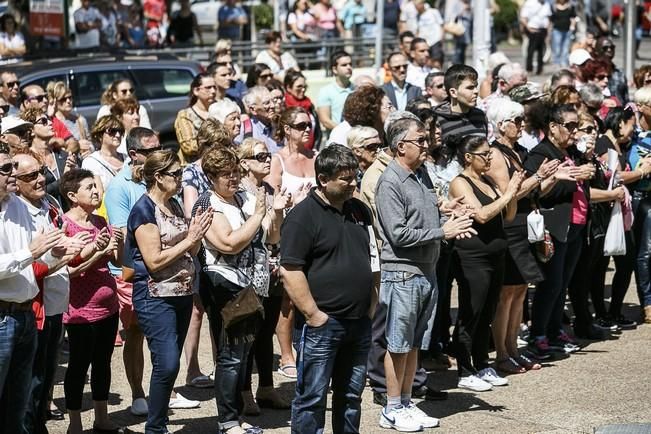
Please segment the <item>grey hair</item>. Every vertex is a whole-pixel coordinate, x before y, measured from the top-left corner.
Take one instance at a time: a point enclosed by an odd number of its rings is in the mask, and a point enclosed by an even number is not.
[[[385,135],[387,135],[390,124],[398,120],[403,119],[407,119],[420,120],[416,115],[410,112],[402,110],[397,110],[390,113],[384,123],[383,127]]]
[[[209,110],[209,115],[219,121],[223,124],[226,117],[233,113],[238,112],[236,113],[241,114],[240,107],[233,101],[227,98],[225,98],[210,105]]]
[[[244,104],[247,109],[252,105],[257,103],[265,95],[269,93],[269,91],[266,87],[262,86],[254,86],[248,90],[248,92],[243,96],[242,100]]]
[[[498,125],[507,120],[520,116],[524,116],[524,107],[520,104],[509,99],[509,98],[504,97],[502,98],[498,98],[491,102],[490,106],[487,112],[487,117],[492,126],[494,131],[499,131]]]
[[[586,105],[594,107],[599,106],[602,104],[604,97],[602,91],[599,86],[593,83],[586,83],[579,92],[580,96]]]
[[[348,132],[347,137],[347,141],[346,145],[352,149],[360,146],[366,140],[373,137],[379,136],[377,130],[371,127],[363,126],[355,126]]]
[[[419,129],[425,129],[424,125],[418,118],[414,119],[410,117],[404,117],[391,122],[387,131],[387,138],[390,150],[395,153],[398,147],[398,143],[404,139],[414,125]]]
[[[526,74],[526,72],[522,65],[518,63],[508,63],[501,67],[498,73],[498,78],[503,80],[508,83],[509,83],[511,79],[517,75],[522,74]]]
[[[651,105],[651,88],[649,87],[643,87],[635,91],[634,97],[634,101],[638,104]]]

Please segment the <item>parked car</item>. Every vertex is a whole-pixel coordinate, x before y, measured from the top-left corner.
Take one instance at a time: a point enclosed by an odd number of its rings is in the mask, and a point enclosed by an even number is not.
[[[76,111],[84,116],[92,127],[100,106],[101,95],[112,82],[121,78],[128,78],[135,84],[136,96],[140,103],[147,108],[152,128],[159,132],[161,142],[164,147],[179,149],[173,124],[178,111],[186,107],[188,103],[189,86],[194,76],[203,70],[198,62],[177,60],[171,56],[157,55],[159,56],[113,56],[56,60],[41,60],[10,65],[2,68],[16,73],[23,87],[30,84],[37,84],[45,89],[49,81],[65,81],[72,91]]]

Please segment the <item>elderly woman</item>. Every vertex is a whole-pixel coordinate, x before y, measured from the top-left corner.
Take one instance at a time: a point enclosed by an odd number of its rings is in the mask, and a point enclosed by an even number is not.
[[[81,115],[74,112],[74,106],[72,96],[72,92],[63,81],[48,83],[46,90],[49,101],[54,103],[55,109],[53,120],[53,126],[55,133],[55,137],[68,141],[72,137],[76,143],[66,144],[70,153],[78,152],[83,159],[93,151],[93,146],[91,140],[90,132],[87,120]]]
[[[253,427],[240,421],[242,407],[241,396],[246,377],[248,356],[261,319],[258,313],[251,313],[233,324],[225,324],[220,313],[225,306],[233,307],[232,300],[248,291],[249,299],[257,299],[257,295],[250,293],[251,288],[258,294],[267,294],[269,281],[268,254],[263,242],[278,242],[279,229],[271,223],[280,218],[285,205],[268,210],[264,188],[258,188],[255,195],[240,191],[240,175],[239,159],[231,149],[223,147],[213,147],[203,156],[202,169],[211,182],[211,189],[199,197],[195,210],[214,209],[214,219],[204,241],[205,254],[202,259],[204,281],[200,287],[200,294],[210,322],[210,326],[218,347],[217,369],[215,373],[215,393],[218,411],[219,428],[227,434],[242,434]]]
[[[202,157],[210,147],[231,147],[231,139],[224,126],[214,119],[209,118],[201,124],[197,137],[197,141],[200,151],[200,158],[183,169],[182,184],[183,207],[186,218],[190,218],[194,206],[197,201],[198,197],[210,189],[211,184],[202,169]],[[198,360],[198,352],[201,327],[204,311],[200,298],[197,293],[193,300],[193,310],[184,348],[187,366],[186,385],[199,388],[210,387],[214,384],[209,375],[205,375],[201,372]]]
[[[378,132],[374,128],[363,126],[356,126],[351,129],[347,136],[347,141],[346,145],[352,150],[359,163],[358,172],[358,190],[364,173],[376,159],[378,151],[383,147],[382,141],[380,140]]]
[[[120,79],[111,83],[101,96],[101,106],[97,114],[97,118],[111,114],[111,109],[117,101],[124,99],[131,98],[136,99],[136,92],[134,84],[128,79]],[[140,126],[151,128],[151,125],[147,110],[143,105],[138,105],[138,114],[140,118]]]
[[[225,98],[210,105],[209,110],[209,115],[221,123],[229,134],[231,141],[240,135],[241,127],[241,109],[236,103],[229,99]]]
[[[459,377],[458,387],[476,391],[486,391],[493,387],[506,385],[509,381],[498,376],[488,362],[489,332],[503,282],[504,260],[508,242],[503,224],[514,219],[517,207],[517,193],[524,178],[523,172],[516,169],[503,189],[485,173],[491,168],[493,151],[484,137],[466,136],[452,136],[446,143],[464,170],[450,183],[449,198],[460,198],[468,205],[475,208],[473,228],[478,234],[472,238],[455,240],[455,249],[459,257],[461,272],[458,277],[459,291],[459,313],[453,336],[453,344],[456,349]]]
[[[109,183],[123,167],[126,157],[125,155],[118,152],[118,149],[125,131],[121,120],[116,117],[111,115],[100,118],[95,123],[91,132],[91,136],[93,140],[97,145],[98,150],[94,152],[84,159],[82,163],[82,168],[89,170],[94,173],[100,193],[100,197],[102,197]]]
[[[216,86],[212,75],[205,73],[200,73],[195,76],[190,85],[190,97],[188,108],[180,110],[174,123],[174,127],[180,147],[180,154],[182,165],[193,162],[198,158],[199,152],[199,148],[196,139],[196,135],[203,121],[207,119],[209,115],[208,111],[210,106],[214,101],[216,93]]]
[[[503,223],[507,244],[505,256],[504,276],[492,328],[497,355],[496,360],[497,369],[506,373],[521,373],[531,369],[540,369],[541,365],[518,352],[517,339],[523,312],[523,302],[526,296],[528,284],[536,284],[543,280],[543,276],[527,238],[527,216],[532,210],[530,193],[540,188],[544,193],[556,182],[551,177],[556,171],[560,161],[553,159],[540,166],[533,176],[523,181],[515,196],[517,201],[516,212],[512,221]],[[502,191],[506,190],[511,179],[523,170],[523,162],[528,150],[517,143],[522,131],[524,119],[524,106],[505,98],[495,100],[488,111],[488,118],[492,125],[496,140],[491,144],[492,156],[491,163],[486,174]]]
[[[611,63],[604,59],[596,58],[598,59],[589,59],[580,67],[585,81],[585,83],[592,83],[596,85],[601,89],[605,99],[604,102],[604,106],[607,107],[621,106],[623,102],[619,100],[617,96],[612,94],[609,87],[609,83],[613,71]]]
[[[129,216],[127,225],[128,251],[135,273],[133,283],[133,305],[141,328],[148,342],[153,364],[149,394],[148,418],[145,428],[147,433],[166,433],[167,415],[171,392],[178,373],[180,356],[190,320],[192,309],[193,281],[195,277],[193,255],[197,255],[202,240],[212,221],[212,211],[198,212],[188,225],[181,206],[174,198],[180,191],[182,170],[178,156],[170,150],[153,152],[141,167],[136,168],[134,180],[144,180],[148,191],[136,202]]]
[[[283,289],[280,283],[277,267],[271,267],[271,275],[269,293],[262,295],[265,314],[263,323],[256,335],[254,345],[248,360],[246,380],[242,394],[245,415],[255,415],[260,413],[260,408],[286,409],[290,408],[289,402],[285,401],[274,388],[273,381],[273,336],[278,322],[282,301]],[[237,149],[242,175],[240,186],[242,190],[254,195],[260,187],[264,188],[266,195],[267,208],[278,207],[288,207],[292,203],[287,195],[277,194],[272,187],[262,180],[270,173],[272,158],[265,143],[253,138],[246,138]],[[254,401],[251,389],[251,379],[254,358],[259,376],[258,387]],[[278,244],[267,244],[267,248],[277,262],[278,256]],[[283,213],[273,215],[277,219],[272,223],[278,227],[282,224]]]
[[[108,418],[107,405],[111,380],[111,361],[118,324],[118,303],[116,283],[108,268],[109,260],[119,267],[122,248],[121,232],[112,232],[105,219],[94,214],[102,198],[93,172],[82,169],[72,169],[65,173],[60,180],[61,195],[67,200],[70,209],[63,217],[67,235],[72,236],[84,232],[89,234],[94,241],[86,249],[88,254],[82,254],[80,259],[69,262],[70,286],[69,307],[63,318],[69,340],[69,359],[64,382],[66,405],[70,420],[67,432],[73,434],[81,434],[83,430],[81,416],[83,391],[89,366],[91,367],[91,388],[95,418],[93,426],[95,430],[109,431],[118,429]]]
[[[122,125],[124,129],[124,134],[122,138],[120,146],[118,149],[118,153],[127,155],[126,142],[126,138],[132,128],[140,126],[141,122],[139,111],[140,106],[136,99],[132,97],[128,97],[117,101],[111,108],[111,114],[121,120]]]

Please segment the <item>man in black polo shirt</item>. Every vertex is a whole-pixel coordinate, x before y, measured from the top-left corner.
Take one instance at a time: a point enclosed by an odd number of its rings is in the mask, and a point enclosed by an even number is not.
[[[281,233],[281,275],[286,290],[296,308],[295,336],[294,343],[298,353],[298,374],[295,399],[292,404],[291,433],[309,434],[324,431],[325,415],[328,386],[332,377],[333,405],[332,432],[355,432],[359,430],[361,414],[361,396],[366,380],[366,365],[371,339],[371,322],[369,314],[376,299],[374,280],[379,270],[379,260],[374,238],[371,234],[372,222],[371,212],[361,201],[352,198],[356,185],[357,160],[350,149],[341,145],[332,145],[321,152],[316,159],[315,168],[317,187],[286,216]]]

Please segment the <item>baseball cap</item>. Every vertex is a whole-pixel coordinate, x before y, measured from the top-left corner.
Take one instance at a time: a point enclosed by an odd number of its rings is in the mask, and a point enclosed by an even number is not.
[[[592,59],[592,58],[588,51],[584,49],[576,49],[570,53],[569,58],[569,64],[574,65],[580,66],[584,64],[588,60]]]
[[[509,91],[508,95],[511,100],[520,104],[523,104],[540,98],[544,96],[544,94],[540,92],[534,84],[530,83],[526,83],[513,88]]]
[[[32,127],[33,124],[22,119],[16,116],[7,116],[1,119],[1,124],[0,131],[2,135],[9,131],[24,126]]]

